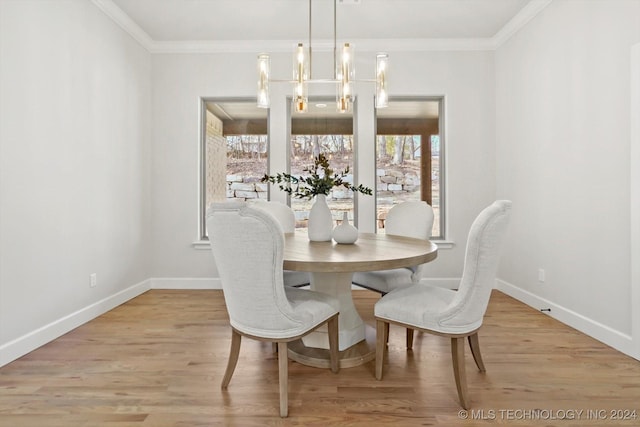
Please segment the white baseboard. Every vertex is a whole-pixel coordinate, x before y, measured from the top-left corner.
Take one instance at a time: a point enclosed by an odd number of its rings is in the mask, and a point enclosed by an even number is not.
[[[444,288],[449,289],[457,289],[460,282],[460,278],[422,278],[420,282],[421,283]],[[351,289],[354,290],[367,290],[367,289],[360,287],[361,286],[352,285]]]
[[[221,290],[222,286],[220,278],[151,278],[151,289],[180,290]],[[358,286],[352,285],[352,290],[366,290]],[[307,286],[302,288],[309,288]]]
[[[151,289],[165,289],[188,290],[217,289],[222,289],[221,280],[218,278],[151,278]]]
[[[497,279],[495,288],[537,310],[544,308],[550,308],[551,312],[545,311],[544,313],[573,328],[597,340],[602,342],[627,355],[634,357],[634,345],[632,337],[586,317],[569,309],[533,294],[503,280]]]
[[[151,289],[174,289],[178,290],[217,289],[222,289],[220,278],[151,278]],[[457,289],[460,279],[461,278],[423,278],[422,282],[430,285],[439,286],[451,289]],[[352,286],[352,290],[363,290],[363,288],[356,286]]]
[[[0,346],[0,367],[9,363],[87,322],[134,298],[150,289],[150,280],[148,279],[141,282],[92,304],[42,327]]]

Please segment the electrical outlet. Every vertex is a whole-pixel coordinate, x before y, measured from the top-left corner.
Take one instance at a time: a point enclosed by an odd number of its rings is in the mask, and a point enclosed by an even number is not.
[[[538,272],[538,280],[540,283],[544,283],[545,282],[546,274],[544,269],[539,269]]]
[[[91,274],[90,275],[90,287],[92,287],[92,288],[97,286],[97,274],[95,273]]]

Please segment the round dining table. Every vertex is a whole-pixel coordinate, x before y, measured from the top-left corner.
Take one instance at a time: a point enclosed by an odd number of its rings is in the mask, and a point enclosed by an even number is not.
[[[353,273],[415,266],[432,261],[437,257],[437,247],[432,241],[406,237],[389,235],[382,233],[359,233],[357,241],[353,244],[338,244],[333,241],[321,242],[309,241],[306,230],[285,234],[284,257],[283,269],[309,272],[311,277],[310,286],[312,290],[325,293],[336,297],[340,303],[339,316],[339,349],[340,367],[345,368],[361,365],[375,358],[375,328],[366,325],[358,313],[353,302],[351,290]],[[289,358],[305,365],[325,368],[329,368],[328,334],[325,326],[290,344],[289,349]]]

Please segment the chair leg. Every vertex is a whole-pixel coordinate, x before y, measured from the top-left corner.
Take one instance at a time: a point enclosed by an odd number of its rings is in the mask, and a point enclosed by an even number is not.
[[[329,345],[330,349],[330,360],[331,370],[334,374],[339,372],[339,345],[338,338],[339,334],[338,325],[338,317],[337,315],[329,319],[327,326],[328,328]]]
[[[407,328],[406,331],[406,346],[408,350],[411,350],[413,345],[414,330],[410,328]]]
[[[463,336],[462,338],[451,338],[451,347],[453,366],[455,380],[461,406],[465,409],[469,408],[467,397],[466,373],[465,368],[464,345],[465,345]]]
[[[384,352],[388,337],[388,331],[389,323],[381,320],[377,320],[376,325],[376,379],[381,381],[382,376],[384,357]]]
[[[486,372],[485,366],[482,358],[480,348],[478,336],[477,332],[468,337],[468,342],[475,362],[480,372]]]
[[[241,335],[236,331],[232,329],[232,338],[229,357],[227,367],[223,379],[221,386],[222,390],[226,390],[233,374],[238,360],[239,353],[241,342]]]
[[[288,346],[286,342],[278,342],[278,351],[279,373],[279,384],[280,406],[280,417],[288,417],[288,355],[287,348]]]
[[[385,323],[385,344],[389,345],[388,344],[390,328],[390,324],[389,323]]]

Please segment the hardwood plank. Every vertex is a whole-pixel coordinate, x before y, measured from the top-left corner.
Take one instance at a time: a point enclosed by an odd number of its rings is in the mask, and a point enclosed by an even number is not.
[[[450,339],[416,332],[412,351],[406,350],[404,329],[391,325],[383,381],[374,380],[375,361],[332,374],[329,369],[311,368],[289,360],[289,419],[279,418],[278,359],[270,344],[243,339],[236,370],[226,392],[220,390],[231,341],[231,333],[221,291],[203,290],[186,291],[152,290],[142,295],[0,369],[0,427],[151,426],[373,426],[412,426],[417,425],[478,426],[501,424],[572,427],[585,426],[640,426],[640,363],[494,290],[485,321],[479,333],[486,373],[479,372],[469,351],[464,356],[470,405],[476,419],[462,419],[452,369]],[[530,411],[533,417],[541,411],[584,410],[582,419],[509,419],[509,411]],[[380,296],[369,291],[354,291],[355,304],[364,321],[373,326],[373,306]],[[612,410],[636,410],[636,419],[611,420]],[[608,418],[586,418],[587,410],[601,410]],[[489,419],[492,410],[496,418]]]

